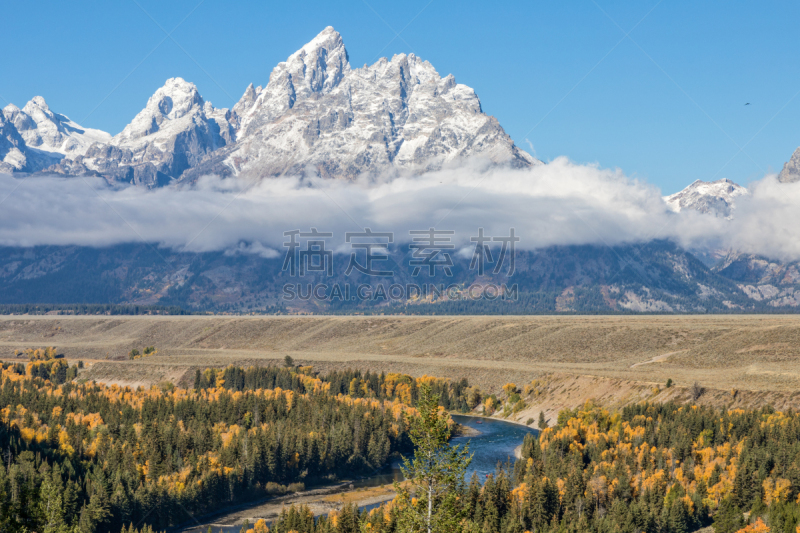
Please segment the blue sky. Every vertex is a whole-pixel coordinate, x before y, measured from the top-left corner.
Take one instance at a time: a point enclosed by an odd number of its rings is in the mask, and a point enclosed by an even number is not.
[[[52,108],[87,126],[118,133],[144,105],[148,97],[169,77],[180,76],[197,84],[205,99],[220,107],[231,107],[249,83],[266,84],[271,69],[329,24],[342,33],[353,68],[400,52],[413,52],[432,63],[442,75],[453,73],[457,81],[475,88],[487,113],[495,115],[518,145],[546,161],[563,154],[578,162],[619,169],[672,193],[696,179],[730,178],[744,185],[780,168],[800,143],[800,71],[798,66],[800,2],[654,1],[538,1],[494,3],[460,0],[309,2],[255,2],[122,0],[117,2],[44,2],[10,0],[3,5],[1,105],[11,102],[21,106],[34,95],[43,95]]]

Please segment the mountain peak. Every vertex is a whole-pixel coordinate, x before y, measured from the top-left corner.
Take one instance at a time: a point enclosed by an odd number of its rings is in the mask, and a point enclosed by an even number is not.
[[[800,181],[800,147],[798,147],[793,154],[791,158],[784,166],[778,177],[778,180],[783,183],[791,183]]]
[[[240,99],[234,106],[232,110],[237,116],[243,116],[252,106],[261,90],[261,86],[256,90],[253,83],[250,83],[246,89],[243,95]]]
[[[286,61],[279,63],[271,72],[267,86],[262,90],[255,89],[255,98],[250,86],[234,109],[240,120],[240,131],[247,133],[251,133],[290,110],[299,102],[317,96],[329,94],[342,82],[350,71],[349,58],[341,36],[333,27],[329,26],[288,57]]]
[[[297,51],[288,57],[286,62],[278,64],[273,73],[284,71],[291,76],[292,84],[299,97],[308,96],[314,92],[323,94],[329,92],[336,87],[350,69],[349,57],[340,34],[329,25],[321,32]]]
[[[50,109],[44,98],[41,96],[35,96],[29,101],[23,109],[29,114],[31,113],[31,108],[34,106],[44,111],[50,111]]]
[[[181,117],[188,113],[191,108],[196,105],[202,107],[204,103],[202,98],[195,84],[185,81],[182,77],[169,78],[162,87],[158,89],[148,101],[147,108],[153,111],[158,111],[172,119]]]
[[[204,102],[195,85],[179,77],[167,79],[163,86],[157,89],[153,95],[149,98],[145,107],[113,140],[114,145],[129,144],[135,140],[149,136],[163,129],[166,123],[196,114],[204,108]]]
[[[706,213],[725,218],[732,218],[732,212],[735,208],[735,200],[738,196],[747,195],[749,190],[728,179],[724,178],[711,182],[697,180],[681,191],[677,193],[663,198],[667,205],[673,212],[679,212],[685,209],[691,209],[702,213]]]
[[[321,48],[328,49],[344,48],[344,44],[340,33],[335,30],[332,26],[328,26],[302,47],[297,53],[303,52],[307,54],[310,54]]]

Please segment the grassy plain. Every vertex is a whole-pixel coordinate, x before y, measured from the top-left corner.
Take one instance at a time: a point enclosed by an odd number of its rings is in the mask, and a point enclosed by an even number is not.
[[[548,374],[608,378],[653,385],[672,379],[677,386],[688,386],[697,381],[707,387],[725,390],[792,392],[800,389],[800,315],[717,315],[713,316],[534,316],[512,317],[481,316],[431,317],[311,317],[129,316],[10,316],[0,317],[0,358],[13,360],[14,349],[54,345],[70,359],[82,359],[94,367],[88,376],[119,384],[146,385],[166,380],[180,383],[194,367],[236,364],[276,364],[286,356],[321,369],[346,366],[368,369],[466,378],[485,389],[497,389],[505,382],[525,383]],[[127,362],[128,351],[155,345],[157,355]]]

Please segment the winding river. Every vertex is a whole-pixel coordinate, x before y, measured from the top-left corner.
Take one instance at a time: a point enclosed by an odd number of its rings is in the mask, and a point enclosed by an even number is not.
[[[466,481],[470,480],[473,474],[477,474],[480,480],[484,481],[486,476],[495,472],[497,464],[514,460],[514,451],[523,441],[525,435],[531,433],[537,434],[536,430],[520,425],[494,419],[456,415],[452,415],[453,419],[460,424],[477,430],[481,434],[470,437],[458,437],[451,439],[451,444],[462,445],[469,443],[469,449],[473,457],[466,474]],[[403,477],[400,469],[401,459],[395,459],[384,470],[370,477],[353,481],[353,488],[372,487],[389,484],[395,481],[402,481]],[[213,532],[236,533],[240,532],[240,526],[222,525],[231,523],[232,516],[221,515],[211,521]],[[205,533],[209,524],[184,528],[182,533]],[[369,509],[380,504],[372,504],[361,507]]]
[[[464,445],[469,443],[469,449],[473,457],[466,474],[466,480],[469,482],[474,472],[483,481],[487,475],[495,472],[498,463],[504,463],[508,460],[514,461],[514,449],[522,443],[525,435],[530,433],[537,434],[536,430],[521,425],[494,419],[457,415],[452,415],[453,420],[462,425],[479,431],[480,435],[469,437],[458,437],[451,439],[451,445]],[[383,485],[397,481],[402,481],[403,477],[400,469],[401,459],[396,459],[379,474],[371,477],[353,482],[355,488]]]

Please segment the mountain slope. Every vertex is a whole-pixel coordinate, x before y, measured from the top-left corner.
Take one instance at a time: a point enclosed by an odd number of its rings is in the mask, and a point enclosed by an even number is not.
[[[325,177],[353,178],[360,174],[394,169],[423,171],[441,168],[445,164],[473,157],[484,158],[494,163],[528,166],[540,163],[516,146],[494,117],[483,114],[479,99],[471,88],[456,83],[452,75],[442,78],[431,64],[413,55],[401,54],[358,69],[351,69],[341,35],[329,26],[310,42],[273,69],[267,87],[255,89],[250,85],[234,108],[239,122],[238,142],[213,154],[188,174],[189,180],[210,172],[264,176],[311,171]]]
[[[796,308],[800,307],[800,262],[796,261],[785,262],[751,254],[746,254],[731,252],[713,270],[717,273],[735,282],[740,289],[750,298],[759,302],[763,302],[772,307],[787,307]]]
[[[9,173],[26,169],[27,165],[27,158],[25,154],[26,147],[24,141],[12,123],[6,120],[4,114],[0,113],[0,172],[4,172]]]
[[[24,156],[24,161],[17,155],[15,164],[11,165],[14,170],[32,172],[44,169],[66,157],[73,158],[84,154],[92,144],[110,141],[111,137],[107,132],[83,127],[63,115],[52,112],[43,97],[37,95],[21,109],[13,104],[8,104],[1,112],[6,123],[2,137],[11,142],[13,135],[7,132],[10,124],[22,140],[25,146],[15,146]]]
[[[10,104],[3,113],[25,142],[22,147],[11,133],[4,134],[4,169],[15,171],[38,171],[68,175],[100,175],[111,181],[126,182],[147,187],[159,187],[179,178],[190,182],[205,174],[242,175],[262,177],[313,172],[325,177],[352,179],[364,173],[372,174],[392,170],[423,172],[471,159],[523,168],[541,163],[517,147],[495,118],[484,114],[474,90],[456,82],[452,74],[442,78],[431,64],[413,55],[403,54],[352,70],[341,35],[330,26],[274,68],[265,88],[249,86],[233,109],[217,109],[203,99],[194,84],[172,77],[149,99],[144,109],[116,136],[84,128],[49,110],[42,97],[36,97],[21,110]]]
[[[676,212],[688,209],[725,218],[732,218],[735,207],[736,198],[748,194],[747,189],[734,183],[728,179],[722,179],[712,182],[696,181],[678,193],[663,198],[670,209]]]
[[[0,248],[0,303],[118,303],[176,305],[197,310],[244,312],[268,308],[311,312],[398,311],[414,313],[579,313],[660,312],[695,313],[791,309],[795,302],[782,296],[766,299],[710,270],[692,256],[669,242],[653,242],[645,244],[616,246],[557,246],[533,252],[517,252],[515,275],[506,278],[505,274],[480,276],[469,269],[469,258],[454,256],[453,276],[410,277],[409,255],[402,248],[390,252],[400,266],[392,279],[344,274],[344,265],[331,277],[309,274],[299,280],[282,270],[283,257],[265,258],[256,255],[218,252],[183,253],[136,243],[103,248],[72,247]],[[410,283],[451,287],[436,297],[429,291],[426,297],[392,302],[383,296],[357,301],[355,287],[363,284],[376,296],[379,283],[389,295],[389,285]],[[327,287],[351,285],[353,298],[348,300],[305,297],[284,300],[286,283],[308,286],[324,282]],[[518,286],[518,301],[499,298],[471,300],[472,289],[491,283]]]
[[[800,147],[795,150],[795,151],[790,159],[784,166],[778,177],[779,181],[783,183],[791,183],[800,181]]]
[[[171,78],[151,96],[145,107],[122,132],[105,142],[92,145],[83,155],[62,162],[46,171],[67,174],[98,174],[114,181],[128,182],[150,188],[165,185],[199,162],[203,156],[235,140],[235,129],[231,122],[231,113],[226,109],[217,109],[209,102],[204,101],[195,85],[180,78]]]

